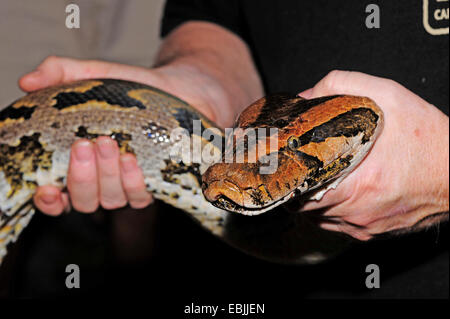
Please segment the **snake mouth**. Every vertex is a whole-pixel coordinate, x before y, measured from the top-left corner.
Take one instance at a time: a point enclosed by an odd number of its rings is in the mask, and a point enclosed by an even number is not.
[[[255,199],[252,199],[250,194],[259,194],[258,188],[251,188],[243,189],[230,179],[224,179],[222,180],[215,180],[209,183],[203,182],[202,187],[203,193],[206,199],[214,206],[227,211],[247,215],[258,215],[267,211],[291,199],[294,195],[294,190],[275,200],[265,201],[258,201],[259,205],[255,205]],[[254,204],[252,205],[247,205],[248,202]]]
[[[221,209],[234,212],[241,212],[248,209],[243,206],[239,205],[224,195],[219,195],[215,201],[211,202],[211,204]]]
[[[252,216],[261,214],[278,206],[284,203],[293,197],[294,197],[294,192],[292,192],[278,200],[274,201],[267,205],[262,207],[248,207],[240,205],[235,202],[224,195],[221,195],[216,198],[216,200],[212,201],[211,204],[219,208],[227,211],[239,213],[244,215],[248,215]]]
[[[220,195],[214,202],[210,202],[213,203],[211,204],[221,209],[226,210],[232,212],[239,213],[245,215],[258,215],[264,212],[269,209],[271,209],[276,202],[272,203],[272,204],[265,207],[257,208],[253,208],[242,206],[236,203],[224,195]]]

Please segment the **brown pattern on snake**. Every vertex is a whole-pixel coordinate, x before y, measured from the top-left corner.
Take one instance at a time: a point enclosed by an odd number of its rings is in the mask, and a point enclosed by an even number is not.
[[[169,149],[173,144],[169,134],[173,129],[184,128],[194,138],[192,120],[200,120],[201,131],[216,126],[192,107],[178,98],[155,88],[127,81],[107,79],[92,79],[48,88],[25,95],[0,113],[0,142],[2,150],[0,154],[0,262],[5,255],[7,245],[16,240],[33,215],[32,196],[36,185],[52,184],[64,187],[72,142],[81,137],[94,139],[100,135],[112,136],[132,148],[145,177],[145,184],[155,197],[186,212],[205,228],[231,245],[249,254],[273,261],[283,262],[314,263],[336,253],[345,243],[340,238],[306,226],[300,214],[286,214],[282,211],[271,212],[251,219],[219,209],[211,205],[202,194],[199,183],[200,172],[204,172],[207,165],[178,164],[169,162]],[[238,121],[240,127],[254,127],[255,123],[265,128],[280,127],[278,148],[276,153],[279,164],[276,174],[258,175],[261,162],[220,165],[203,173],[203,190],[207,198],[215,190],[230,196],[227,201],[224,196],[223,208],[245,214],[264,211],[261,206],[273,207],[289,194],[299,194],[309,190],[307,183],[317,184],[339,175],[342,168],[356,166],[354,158],[363,158],[382,126],[381,110],[369,99],[349,96],[336,96],[310,100],[284,95],[277,95],[264,98],[256,102],[243,112]],[[355,130],[369,137],[369,142],[363,144],[352,134],[321,138],[292,150],[287,146],[289,137],[299,137],[323,124],[338,127],[335,117],[358,108],[369,108],[379,116],[373,136],[362,124]],[[254,151],[247,143],[244,152]],[[255,208],[243,208],[240,204],[253,206]],[[325,135],[332,131],[324,129]],[[222,130],[219,135],[224,138]]]
[[[255,151],[256,145],[248,146],[245,134],[238,135],[233,143],[237,144],[242,141],[245,163],[216,164],[209,168],[203,176],[205,197],[217,206],[226,209],[233,206],[233,210],[255,212],[286,199],[297,190],[303,193],[339,176],[349,168],[357,164],[364,156],[355,156],[366,142],[373,140],[377,128],[381,127],[380,122],[381,111],[375,103],[366,97],[346,96],[331,96],[308,100],[281,94],[260,99],[246,109],[237,120],[236,126],[240,128],[264,128],[274,126],[278,128],[278,149],[271,154],[267,147],[262,156],[270,154],[277,156],[278,160],[277,171],[273,174],[258,174],[262,164],[258,157],[255,164],[248,161],[250,152],[260,154]],[[269,146],[272,136],[268,136],[265,144]],[[296,143],[288,144],[293,137]],[[265,192],[261,191],[263,185]]]

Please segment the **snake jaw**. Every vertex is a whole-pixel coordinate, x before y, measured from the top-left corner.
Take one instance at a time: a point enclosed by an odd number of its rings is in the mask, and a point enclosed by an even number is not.
[[[267,198],[267,191],[264,185],[254,188],[250,187],[243,189],[229,179],[224,179],[216,180],[206,183],[204,180],[202,186],[204,197],[214,206],[227,211],[238,213],[245,215],[258,215],[267,211],[291,199],[294,195],[294,190],[279,199],[275,199]]]
[[[202,189],[203,189],[203,193],[206,199],[215,206],[228,211],[242,213],[240,214],[254,215],[258,214],[264,205],[264,202],[261,197],[255,194],[260,194],[259,189],[248,188],[244,190],[235,183],[229,179],[225,179],[221,180],[215,180],[209,183],[203,182]],[[256,199],[260,202],[255,203]]]
[[[259,215],[268,211],[288,201],[294,197],[295,192],[293,191],[282,198],[278,200],[270,202],[265,206],[254,206],[250,207],[237,204],[233,201],[226,197],[228,196],[221,195],[215,200],[210,203],[218,208],[233,212],[251,216]]]

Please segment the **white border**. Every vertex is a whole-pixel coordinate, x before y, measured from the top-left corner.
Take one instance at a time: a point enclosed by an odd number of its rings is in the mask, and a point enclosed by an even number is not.
[[[435,29],[430,26],[428,17],[429,15],[429,0],[423,0],[423,25],[425,29],[429,34],[434,35],[442,35],[449,34],[449,27]]]

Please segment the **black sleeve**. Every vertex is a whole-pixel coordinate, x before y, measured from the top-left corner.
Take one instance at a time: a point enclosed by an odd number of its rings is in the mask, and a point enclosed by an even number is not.
[[[164,9],[160,33],[163,38],[165,36],[178,26],[185,22],[192,20],[208,21],[222,26],[238,35],[245,40],[243,29],[243,23],[240,10],[239,0],[167,0]]]

